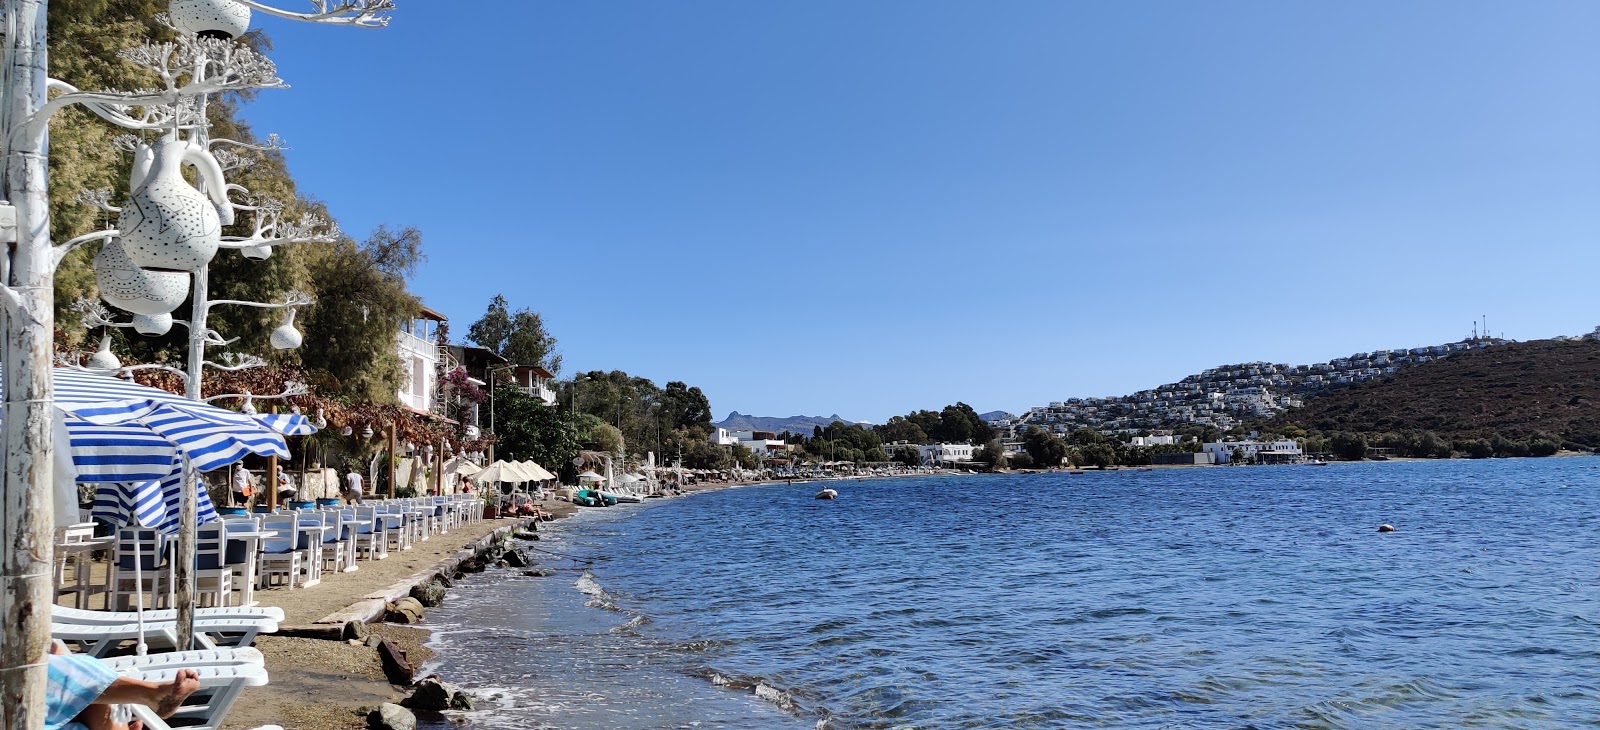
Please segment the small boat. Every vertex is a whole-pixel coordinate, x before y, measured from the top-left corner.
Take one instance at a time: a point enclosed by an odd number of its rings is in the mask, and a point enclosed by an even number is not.
[[[824,500],[829,500],[836,499],[838,495],[837,491],[831,488],[824,488],[814,496],[815,499]]]
[[[1319,459],[1307,462],[1308,465],[1313,466],[1327,466],[1329,462]]]
[[[585,489],[576,493],[573,498],[573,503],[583,506],[597,507],[598,506],[611,506],[616,504],[616,499],[600,491],[589,489]]]
[[[603,496],[610,498],[615,503],[639,503],[643,500],[639,497],[631,495],[603,492]]]

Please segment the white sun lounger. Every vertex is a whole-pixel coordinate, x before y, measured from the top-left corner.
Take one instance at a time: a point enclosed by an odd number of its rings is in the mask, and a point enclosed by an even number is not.
[[[200,688],[173,716],[170,722],[161,718],[151,709],[142,705],[129,706],[135,718],[140,719],[149,730],[171,730],[176,727],[192,730],[215,730],[221,726],[233,705],[246,688],[263,686],[268,683],[268,676],[264,666],[252,664],[234,664],[184,667],[170,666],[145,670],[133,669],[122,669],[123,675],[159,683],[171,682],[178,671],[185,668],[193,669],[199,676]]]
[[[139,620],[139,613],[134,611],[101,611],[58,606],[53,606],[51,616],[53,623],[110,625],[133,624]],[[230,607],[196,608],[195,620],[228,619],[244,618],[249,619],[267,619],[277,622],[285,621],[285,614],[281,608],[272,606],[254,607]],[[145,622],[170,622],[176,620],[177,609],[148,609],[143,612]]]
[[[252,647],[241,647],[168,652],[137,656],[124,656],[102,659],[103,663],[116,671],[131,670],[142,672],[151,672],[169,669],[196,668],[204,666],[232,666],[245,665],[264,666],[264,658],[260,651]]]
[[[279,624],[274,620],[261,618],[215,618],[197,619],[194,624],[194,642],[204,649],[249,646],[259,633],[275,633]],[[140,635],[138,623],[116,624],[77,624],[53,622],[51,631],[53,638],[78,646],[83,652],[98,657],[104,657],[125,641],[136,641]],[[173,649],[185,649],[177,643],[177,626],[175,621],[147,621],[143,624],[146,644]]]

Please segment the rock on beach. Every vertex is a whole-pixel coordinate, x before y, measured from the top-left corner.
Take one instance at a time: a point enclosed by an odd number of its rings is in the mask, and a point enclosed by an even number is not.
[[[401,706],[391,703],[385,703],[368,713],[368,726],[374,730],[416,730],[417,724],[414,714]]]

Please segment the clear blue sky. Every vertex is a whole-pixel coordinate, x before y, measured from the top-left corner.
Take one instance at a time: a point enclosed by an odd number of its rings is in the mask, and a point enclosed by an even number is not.
[[[380,223],[421,227],[429,259],[412,286],[463,335],[496,291],[543,314],[560,343],[566,370],[612,369],[704,387],[717,413],[837,414],[867,421],[962,400],[981,410],[1022,408],[1068,397],[1128,393],[1226,362],[1318,362],[1357,351],[1460,340],[1483,313],[1494,331],[1519,340],[1587,332],[1600,322],[1600,5],[1592,2],[1121,2],[908,0],[509,2],[404,0],[389,30],[326,29],[263,19],[289,90],[267,93],[245,111],[259,131],[285,135],[294,176],[359,236]]]

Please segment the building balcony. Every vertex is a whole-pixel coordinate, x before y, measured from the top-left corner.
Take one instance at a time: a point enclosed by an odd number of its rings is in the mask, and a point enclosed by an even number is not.
[[[554,405],[556,399],[556,395],[553,389],[543,384],[538,384],[531,386],[523,386],[519,389],[525,394],[540,399],[548,405]]]

